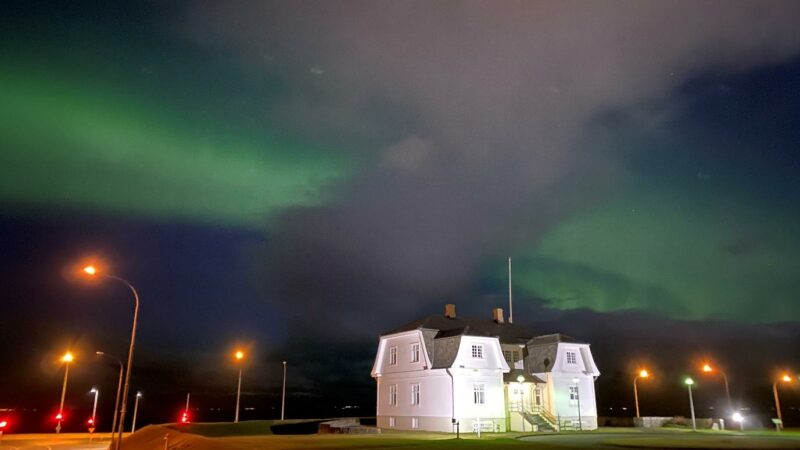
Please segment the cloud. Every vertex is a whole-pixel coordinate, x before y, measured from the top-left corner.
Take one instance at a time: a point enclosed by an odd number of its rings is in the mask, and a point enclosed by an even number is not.
[[[276,242],[266,251],[267,285],[291,285],[291,291],[273,292],[284,301],[303,302],[331,317],[346,316],[358,307],[362,318],[381,310],[409,312],[469,288],[483,260],[523,243],[536,242],[558,219],[599,196],[625,174],[625,154],[593,143],[597,117],[612,111],[624,115],[657,117],[656,104],[669,111],[671,95],[691,78],[711,73],[730,73],[781,62],[796,55],[800,47],[796,26],[800,8],[797,2],[699,1],[661,2],[542,2],[520,1],[488,2],[210,2],[187,11],[184,33],[196,42],[241,55],[241,61],[264,61],[260,54],[280,55],[260,70],[281,72],[293,95],[271,105],[272,117],[289,117],[303,129],[322,130],[329,138],[351,143],[352,150],[370,161],[362,174],[339,187],[341,202],[287,212],[270,231]],[[325,68],[325,77],[300,77],[312,65]],[[380,318],[372,327],[389,322]]]

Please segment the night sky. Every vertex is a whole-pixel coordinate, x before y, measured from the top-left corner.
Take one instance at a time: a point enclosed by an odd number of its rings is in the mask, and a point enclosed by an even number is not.
[[[33,431],[52,426],[41,413],[56,410],[63,370],[56,360],[68,347],[77,353],[67,403],[79,418],[90,408],[89,387],[101,386],[101,410],[110,415],[116,372],[93,355],[97,349],[125,357],[131,310],[130,293],[117,283],[88,284],[69,276],[78,263],[92,258],[137,286],[143,299],[133,387],[145,393],[141,422],[174,420],[188,390],[195,398],[198,420],[231,420],[236,376],[230,353],[239,345],[250,350],[244,385],[243,418],[274,418],[278,413],[282,360],[289,361],[289,416],[374,415],[374,383],[369,374],[379,333],[456,303],[460,315],[490,318],[490,308],[507,306],[506,256],[514,258],[514,322],[527,324],[537,333],[564,332],[590,342],[602,374],[597,383],[600,414],[632,415],[631,374],[646,365],[656,377],[640,390],[644,414],[688,414],[680,376],[695,374],[700,415],[710,416],[723,398],[721,381],[694,373],[704,358],[727,369],[736,402],[770,418],[772,378],[782,369],[800,373],[800,3],[779,1],[599,2],[362,2],[358,1],[242,2],[3,2],[0,15],[0,408],[15,408]],[[800,426],[800,381],[783,392],[787,425]]]

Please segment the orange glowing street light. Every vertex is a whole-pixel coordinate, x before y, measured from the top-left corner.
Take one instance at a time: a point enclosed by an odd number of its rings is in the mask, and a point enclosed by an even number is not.
[[[709,363],[705,363],[702,367],[702,372],[707,374],[711,374],[716,371],[720,373],[723,379],[724,383],[725,391],[729,409],[732,414],[734,411],[730,394],[729,384],[727,376],[725,372],[717,368],[712,367]]]
[[[239,368],[238,381],[236,401],[236,405],[234,423],[239,423],[240,401],[242,378],[243,367],[240,363]],[[234,355],[234,357],[237,361],[237,362],[241,363],[244,358],[246,354],[241,350],[237,350]]]
[[[773,382],[773,393],[775,405],[778,417],[778,422],[776,425],[777,430],[779,431],[784,428],[780,404],[778,391],[777,387],[778,383],[778,379]],[[781,382],[788,383],[792,381],[792,378],[788,374],[784,373],[779,379]]]
[[[59,411],[56,417],[57,421],[56,429],[56,433],[59,435],[62,427],[63,412],[66,392],[68,381],[69,369],[70,365],[74,360],[74,355],[68,350],[61,358],[61,362],[65,363],[65,370],[60,401]]]
[[[637,380],[640,378],[647,378],[650,376],[649,372],[645,369],[641,369],[638,374],[638,375],[634,377],[633,383],[634,391],[635,403],[636,417],[639,418],[640,414],[638,397]]]
[[[96,266],[92,264],[88,264],[82,268],[82,272],[89,277],[93,277],[100,276],[117,281],[127,286],[133,294],[134,300],[134,305],[133,318],[126,370],[124,389],[122,395],[118,426],[118,430],[112,430],[112,444],[114,441],[113,436],[116,431],[119,436],[115,443],[116,450],[120,450],[127,408],[127,400],[129,391],[134,350],[140,302],[138,293],[132,284],[126,280],[113,274],[103,272]]]

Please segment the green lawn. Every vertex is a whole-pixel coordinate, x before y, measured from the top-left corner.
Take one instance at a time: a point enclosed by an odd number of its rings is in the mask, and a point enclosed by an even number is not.
[[[749,433],[671,430],[662,429],[650,431],[626,428],[554,434],[488,433],[479,438],[469,433],[458,439],[448,433],[408,432],[388,431],[380,434],[360,435],[327,434],[321,435],[274,435],[275,428],[286,424],[275,421],[250,421],[237,424],[228,423],[152,426],[144,428],[125,441],[127,450],[164,449],[164,435],[168,434],[169,449],[216,450],[250,450],[263,449],[286,450],[329,450],[352,449],[356,450],[429,449],[433,450],[472,449],[520,450],[525,449],[549,450],[584,449],[665,448],[683,449],[800,449],[800,432],[753,432]],[[297,426],[316,425],[317,421],[292,421]]]

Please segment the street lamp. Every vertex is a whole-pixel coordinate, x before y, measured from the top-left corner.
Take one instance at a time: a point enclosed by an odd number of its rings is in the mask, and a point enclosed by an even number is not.
[[[732,420],[737,423],[739,424],[740,430],[741,431],[743,431],[743,426],[744,418],[742,414],[738,412],[735,412],[732,416]]]
[[[121,404],[118,428],[118,438],[116,444],[116,450],[121,449],[121,443],[124,430],[124,425],[127,408],[127,401],[130,384],[131,373],[135,344],[135,340],[140,302],[138,293],[131,283],[120,277],[107,273],[102,273],[94,265],[87,265],[82,269],[85,274],[92,277],[99,275],[119,282],[127,286],[133,294],[134,300],[134,308],[132,325],[126,370],[124,387],[121,399]],[[114,432],[112,429],[112,437]]]
[[[639,371],[638,375],[634,377],[633,384],[635,403],[636,418],[640,418],[640,413],[638,397],[637,380],[640,378],[648,378],[650,375],[646,368]]]
[[[577,402],[578,414],[579,426],[579,430],[583,431],[582,430],[582,418],[581,414],[580,395],[579,385],[580,379],[576,377],[572,379],[573,383],[575,383]]]
[[[523,383],[525,382],[525,378],[522,374],[517,377],[517,382],[521,385],[519,390],[520,394],[520,411],[522,427],[522,431],[525,432],[525,427],[524,404],[524,387]]]
[[[778,392],[777,385],[779,380],[773,381],[773,393],[775,405],[778,417],[778,422],[776,425],[777,430],[779,431],[784,428]],[[787,374],[783,374],[780,378],[780,381],[787,383],[791,382],[792,378]]]
[[[133,415],[132,420],[132,426],[131,433],[134,433],[136,428],[136,422],[138,411],[139,402],[142,397],[142,394],[140,390],[136,395],[135,398],[135,403]]]
[[[235,352],[234,356],[236,360],[239,365],[238,384],[237,388],[236,405],[234,424],[239,422],[240,404],[241,387],[242,383],[242,377],[243,367],[242,363],[245,356],[244,352],[240,350]]]
[[[113,360],[117,362],[119,366],[119,372],[118,383],[115,401],[112,423],[111,430],[112,441],[115,433],[119,409],[120,398],[122,387],[124,371],[124,365],[120,359],[108,354],[101,351],[95,351],[96,355],[108,358]]]
[[[92,428],[95,428],[96,422],[96,414],[99,394],[99,390],[95,387],[91,387],[93,388],[89,392],[94,394],[94,398],[92,414],[90,424]]]
[[[687,377],[684,382],[688,389],[690,407],[692,423],[692,427],[693,431],[697,431],[696,425],[696,421],[694,405],[693,401],[692,388],[694,381],[691,377]]]
[[[282,361],[283,369],[283,381],[282,392],[281,413],[281,421],[285,420],[284,419],[286,394],[287,368],[287,361]]]
[[[702,372],[709,374],[713,373],[715,371],[719,372],[723,378],[726,395],[728,406],[730,411],[733,412],[734,410],[731,399],[728,380],[727,376],[724,371],[723,371],[718,368],[714,368],[709,364],[707,363],[702,366]]]
[[[65,365],[65,369],[61,395],[60,402],[59,411],[56,417],[57,419],[56,433],[60,434],[62,426],[64,404],[65,400],[65,396],[67,387],[70,363],[74,362],[74,357],[72,353],[68,351],[62,356],[61,360]]]

